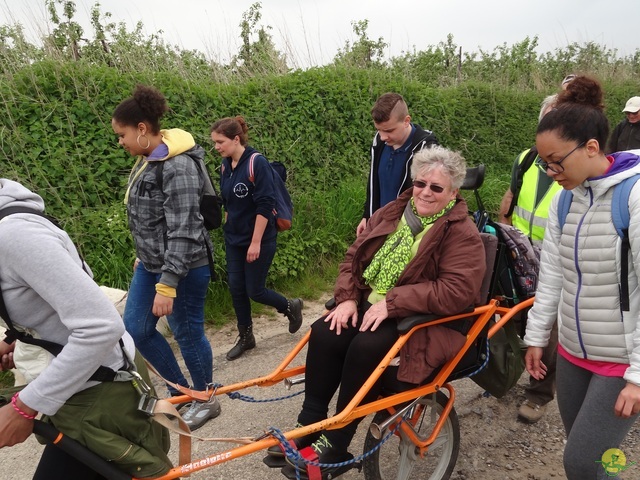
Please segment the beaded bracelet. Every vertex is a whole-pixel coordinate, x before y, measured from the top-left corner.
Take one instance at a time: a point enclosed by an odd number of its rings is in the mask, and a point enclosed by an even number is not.
[[[17,404],[18,393],[15,393],[12,398],[11,402],[13,407],[16,412],[25,418],[29,420],[31,420],[35,419],[36,415],[30,415],[20,409]]]

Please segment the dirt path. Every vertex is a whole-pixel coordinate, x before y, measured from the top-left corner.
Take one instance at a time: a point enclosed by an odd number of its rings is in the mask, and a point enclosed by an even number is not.
[[[555,400],[551,403],[544,418],[537,425],[526,425],[515,420],[517,408],[524,397],[522,392],[527,379],[524,374],[518,386],[502,399],[483,397],[481,388],[467,378],[454,382],[456,393],[456,409],[460,420],[461,440],[460,452],[452,480],[538,480],[563,479],[562,454],[565,439]],[[300,338],[302,334],[289,335],[284,317],[261,317],[255,320],[256,348],[235,362],[226,361],[224,355],[234,342],[236,333],[234,326],[228,325],[211,333],[211,342],[214,348],[215,363],[214,380],[223,384],[245,380],[269,373]],[[255,436],[271,425],[284,430],[292,426],[302,401],[302,396],[272,403],[248,403],[226,397],[221,398],[222,415],[201,428],[197,433],[208,437]],[[261,461],[263,454],[259,453],[240,458],[193,474],[190,478],[200,480],[258,479],[263,480],[280,480],[284,478],[279,471],[267,468]],[[0,450],[0,477],[15,480],[26,480],[32,478],[42,447],[31,437],[25,444]],[[622,448],[629,462],[640,462],[640,426],[635,426]],[[259,400],[291,394],[281,384],[267,389],[255,388],[242,392]],[[228,444],[216,444],[196,442],[193,448],[193,458],[200,458],[228,448]],[[321,315],[324,300],[316,302],[305,302],[305,327]],[[354,454],[362,451],[363,435],[370,420],[365,419],[350,449]],[[623,478],[640,478],[640,466],[633,466]],[[363,479],[362,475],[353,470],[340,477],[346,480]],[[171,458],[178,458],[174,449]]]

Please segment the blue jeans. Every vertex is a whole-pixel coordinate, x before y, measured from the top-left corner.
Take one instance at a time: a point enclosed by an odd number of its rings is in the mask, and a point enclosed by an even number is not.
[[[212,382],[213,358],[211,346],[205,335],[204,326],[204,304],[210,278],[209,266],[205,265],[191,270],[178,284],[172,312],[167,318],[171,330],[178,344],[195,389],[202,392]],[[161,333],[155,329],[159,318],[152,313],[153,304],[156,293],[155,286],[161,274],[149,272],[140,261],[136,269],[131,283],[123,317],[126,328],[133,338],[137,348],[147,361],[167,380],[185,387],[189,384],[179,367],[170,345]],[[171,394],[177,393],[172,387],[168,387]]]
[[[250,300],[275,307],[280,313],[284,313],[288,308],[288,300],[282,295],[272,290],[266,288],[266,279],[276,251],[276,241],[261,245],[260,255],[258,259],[251,263],[246,262],[246,258],[248,247],[239,247],[226,244],[226,251],[228,282],[234,308],[237,318],[238,326],[248,326],[252,324],[251,307]]]

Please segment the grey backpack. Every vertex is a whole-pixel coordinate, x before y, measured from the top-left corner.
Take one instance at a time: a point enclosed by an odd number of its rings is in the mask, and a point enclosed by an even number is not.
[[[500,244],[504,244],[506,263],[498,272],[500,284],[504,294],[515,303],[534,296],[536,291],[540,266],[539,256],[528,237],[518,229],[510,225],[490,221],[485,229],[494,228]]]

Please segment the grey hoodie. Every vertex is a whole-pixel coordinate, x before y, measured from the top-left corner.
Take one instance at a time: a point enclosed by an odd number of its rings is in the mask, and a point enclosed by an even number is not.
[[[21,391],[20,398],[27,406],[51,416],[74,394],[96,384],[87,380],[101,364],[116,370],[124,365],[123,353],[118,342],[122,338],[132,359],[135,351],[133,341],[126,332],[121,318],[113,305],[82,267],[82,262],[72,242],[66,233],[44,218],[30,214],[13,214],[0,220],[0,285],[6,306],[14,325],[31,329],[41,338],[64,345],[63,350],[38,377]],[[0,209],[15,206],[27,206],[43,212],[44,204],[43,199],[16,182],[0,178]]]

